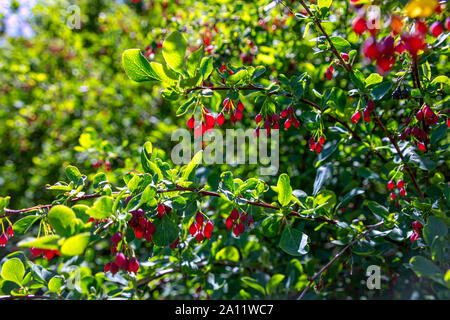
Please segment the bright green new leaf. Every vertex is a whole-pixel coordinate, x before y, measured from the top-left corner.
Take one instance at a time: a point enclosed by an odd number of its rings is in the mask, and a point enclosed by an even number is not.
[[[108,196],[104,196],[98,199],[97,199],[93,206],[87,212],[90,216],[96,219],[103,219],[107,218],[113,214],[112,210],[114,202],[113,198]]]
[[[183,35],[179,31],[174,31],[165,39],[162,48],[164,58],[166,62],[169,66],[171,68],[175,71],[182,74],[184,73],[184,59],[187,47],[187,42]]]
[[[129,49],[123,52],[122,59],[122,64],[129,78],[137,82],[148,81],[153,81],[157,80],[160,81],[161,79],[153,69],[148,61],[142,54],[139,49]]]
[[[277,185],[278,195],[278,200],[279,202],[283,207],[289,204],[291,200],[292,196],[292,188],[290,184],[290,179],[288,175],[287,174],[283,174],[279,177]]]
[[[52,207],[48,214],[49,221],[57,234],[63,237],[67,237],[71,236],[75,232],[76,222],[76,216],[73,210],[65,206],[61,205],[56,206]]]
[[[79,234],[69,238],[63,242],[62,246],[61,247],[61,254],[65,255],[66,256],[71,256],[82,255],[84,252],[89,242],[90,237],[90,233],[82,233],[84,234]]]
[[[4,280],[11,281],[21,286],[22,284],[25,273],[25,269],[23,264],[21,260],[17,258],[12,258],[14,259],[7,260],[3,265],[1,271],[1,276]]]

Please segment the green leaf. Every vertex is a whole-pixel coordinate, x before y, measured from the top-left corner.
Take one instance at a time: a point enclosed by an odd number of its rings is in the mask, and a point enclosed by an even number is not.
[[[184,115],[196,101],[196,97],[194,95],[187,100],[177,109],[176,114],[177,117]]]
[[[332,0],[318,0],[318,4],[319,8],[329,8],[331,6]]]
[[[343,38],[338,36],[332,36],[330,38],[333,44],[339,52],[340,51],[346,51],[351,48],[351,46],[349,42]],[[332,2],[330,1],[329,1],[330,3]]]
[[[227,246],[219,251],[215,256],[215,259],[220,261],[221,260],[238,262],[240,258],[240,257],[238,249],[233,246]]]
[[[316,176],[314,183],[313,192],[313,196],[315,196],[321,188],[326,181],[331,178],[331,164],[327,163],[329,164],[322,166],[318,168]]]
[[[263,286],[257,282],[258,281],[254,279],[246,276],[241,278],[241,281],[248,286],[258,291],[265,296],[266,292]]]
[[[213,70],[213,60],[211,56],[207,57],[204,57],[201,62],[200,65],[200,72],[202,76],[202,81],[206,80],[209,77]]]
[[[165,217],[162,219],[157,218],[154,222],[156,231],[152,238],[154,244],[162,247],[167,246],[171,244],[175,241],[178,236],[178,226],[167,217]]]
[[[18,243],[19,248],[20,247],[25,247],[29,248],[33,247],[41,249],[56,250],[60,249],[59,248],[58,243],[60,239],[60,236],[56,235],[49,235],[51,236],[47,236],[38,238],[26,239]]]
[[[94,189],[97,189],[102,185],[106,184],[108,180],[106,174],[102,172],[100,172],[96,174],[93,179],[93,185]]]
[[[391,88],[392,86],[392,82],[381,82],[383,83],[376,84],[372,89],[370,93],[371,98],[374,100],[381,100],[387,93]]]
[[[279,177],[277,185],[278,195],[278,200],[279,202],[283,207],[289,204],[291,200],[292,196],[292,188],[290,184],[290,179],[288,175],[287,174],[283,174]]]
[[[122,59],[122,64],[129,78],[137,82],[148,81],[161,80],[160,78],[152,68],[150,64],[146,58],[142,54],[139,49],[129,49],[123,52]]]
[[[368,203],[368,207],[372,212],[374,214],[384,219],[385,217],[386,219],[389,215],[389,213],[388,209],[374,201],[369,201]]]
[[[382,82],[384,78],[377,73],[372,73],[372,74],[368,76],[365,80],[365,86],[368,87],[372,85],[374,85]]]
[[[107,218],[113,214],[112,210],[114,202],[114,198],[107,196],[103,196],[95,201],[94,205],[87,212],[90,216],[96,219],[103,219]]]
[[[285,275],[281,274],[274,274],[268,282],[266,286],[266,290],[268,295],[275,293],[276,289],[284,279],[285,277]]]
[[[410,261],[409,264],[412,270],[420,277],[426,277],[444,285],[445,287],[444,275],[443,271],[433,263],[425,258],[421,256],[413,256]]]
[[[437,127],[432,131],[430,143],[433,145],[434,145],[441,140],[445,138],[446,138],[448,128],[446,123],[443,123]]]
[[[193,52],[187,59],[187,70],[188,74],[193,78],[196,72],[199,67],[203,53],[204,50],[203,47],[200,47],[200,48]]]
[[[353,83],[356,87],[357,88],[361,90],[364,90],[365,84],[365,78],[362,72],[356,69],[355,70],[354,69],[350,75],[350,78]]]
[[[308,251],[307,242],[308,244],[308,236],[305,234],[297,230],[290,227],[286,227],[283,232],[279,244],[280,248],[287,253],[294,256],[300,256],[306,254]]]
[[[178,80],[178,76],[174,71],[170,69],[164,64],[165,65],[155,62],[150,62],[150,66],[155,74],[159,77],[157,78],[164,83],[166,83],[170,86],[175,84]]]
[[[220,176],[221,180],[222,188],[227,189],[232,192],[234,193],[235,189],[234,182],[234,177],[232,173],[233,172],[227,171],[225,172],[223,172]]]
[[[199,165],[200,164],[201,164],[203,157],[203,151],[200,151],[196,153],[190,162],[185,168],[183,171],[182,178],[186,181],[188,181],[193,178],[192,177],[191,175],[195,174],[195,171]]]
[[[241,80],[245,79],[245,78],[248,74],[247,70],[243,69],[240,70],[234,73],[227,78],[226,83],[230,85],[239,83]]]
[[[75,213],[76,217],[82,221],[83,223],[87,223],[89,221],[90,217],[87,213],[87,211],[89,208],[88,206],[80,204],[78,204],[71,207],[71,208]]]
[[[70,165],[65,168],[65,170],[66,176],[77,186],[82,176],[79,170],[74,166],[70,166]]]
[[[408,162],[415,165],[417,165],[420,169],[429,171],[435,169],[437,165],[434,161],[426,157],[419,156],[418,154],[414,153],[409,157]]]
[[[424,226],[423,231],[424,239],[429,246],[431,246],[433,242],[436,238],[443,238],[447,235],[448,231],[448,229],[446,225],[438,218],[431,215],[428,219],[427,224]]]
[[[67,237],[71,236],[75,232],[76,224],[76,216],[73,210],[65,206],[61,205],[56,206],[52,207],[48,214],[48,219],[57,234],[63,237]]]
[[[29,215],[17,221],[13,224],[13,228],[14,232],[18,234],[22,234],[26,233],[29,229],[35,222],[41,218],[40,216]]]
[[[49,280],[48,285],[49,292],[56,293],[58,294],[61,290],[61,288],[64,283],[64,279],[60,276],[56,276],[52,278]]]
[[[3,265],[1,271],[1,276],[4,280],[11,281],[21,286],[22,286],[23,278],[25,274],[25,269],[23,264],[21,260],[17,258],[12,258],[14,259],[7,260]]]
[[[174,31],[165,39],[162,48],[163,56],[166,62],[169,66],[171,68],[175,71],[182,74],[184,73],[184,59],[187,47],[187,42],[183,35],[179,31]]]
[[[84,252],[89,242],[90,237],[90,233],[82,233],[84,234],[79,234],[69,238],[65,240],[61,247],[61,254],[65,255],[66,256],[71,256],[82,255]]]

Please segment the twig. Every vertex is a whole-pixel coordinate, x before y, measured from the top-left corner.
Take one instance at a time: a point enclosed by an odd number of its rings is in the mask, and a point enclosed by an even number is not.
[[[307,292],[308,290],[311,286],[314,281],[325,271],[330,268],[331,265],[340,257],[350,248],[357,242],[364,237],[373,230],[383,225],[384,223],[383,221],[371,226],[367,226],[367,230],[357,237],[350,243],[344,247],[344,249],[334,256],[332,260],[331,260],[314,275],[310,280],[307,286],[302,292],[298,298],[298,300],[301,300]]]

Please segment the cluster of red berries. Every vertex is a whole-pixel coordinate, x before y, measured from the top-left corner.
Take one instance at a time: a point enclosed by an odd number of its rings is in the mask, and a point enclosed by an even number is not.
[[[363,112],[362,112],[364,120],[367,122],[370,122],[371,118],[370,117],[371,112],[373,112],[375,108],[375,105],[373,101],[369,100],[367,104],[366,108],[364,108]],[[356,111],[351,117],[351,121],[354,125],[355,124],[359,121],[361,117],[361,113],[360,111]]]
[[[418,148],[422,151],[426,151],[426,147],[424,143],[427,139],[427,135],[426,131],[421,129],[417,127],[407,127],[404,131],[400,136],[400,139],[403,141],[410,135],[414,136],[417,140],[419,140],[417,144]],[[434,125],[438,123],[439,119],[435,112],[428,105],[424,105],[416,114],[416,119],[419,121],[424,121],[426,125]],[[410,121],[409,117],[405,123],[408,124]]]
[[[199,212],[198,211],[195,218],[195,222],[192,223],[189,228],[189,233],[199,242],[203,241],[204,237],[205,237],[209,240],[212,235],[213,227],[214,229],[212,222],[208,220],[204,226],[204,219],[203,215]]]
[[[255,135],[259,138],[259,132],[261,127],[266,130],[267,135],[269,135],[272,129],[279,129],[279,123],[278,123],[280,119],[287,118],[284,123],[284,129],[287,130],[293,125],[297,128],[300,128],[300,123],[294,114],[294,110],[292,106],[289,106],[288,108],[281,111],[280,116],[276,113],[270,115],[268,114],[262,126],[260,124],[263,118],[260,113],[255,116],[255,121],[258,126],[256,127],[255,131]]]
[[[419,230],[424,226],[418,221],[414,221],[412,224],[413,233],[410,238],[411,242],[414,242],[421,237],[420,236]]]
[[[251,216],[247,219],[247,213],[243,212],[239,215],[239,211],[235,208],[233,208],[230,214],[227,218],[225,222],[226,226],[229,231],[232,229],[233,232],[236,237],[245,232],[245,227],[244,222],[247,220],[247,226],[248,228],[252,224],[253,220]]]
[[[193,115],[188,119],[187,124],[187,125],[190,130],[194,130],[194,134],[195,138],[197,138],[201,136],[207,131],[209,131],[213,129],[215,125],[216,120],[206,108],[203,108],[202,115],[202,120],[201,124],[196,124],[196,123],[194,115]]]
[[[46,249],[41,249],[33,247],[32,248],[31,246],[30,251],[33,257],[37,257],[41,255],[48,260],[51,260],[56,254],[56,256],[60,256],[60,252],[58,250]]]
[[[128,221],[128,225],[134,230],[135,235],[137,239],[145,238],[148,243],[152,240],[152,237],[156,231],[154,224],[149,220],[145,217],[143,209],[138,209],[132,212],[132,218]],[[114,239],[112,239],[114,246]]]
[[[110,171],[111,169],[111,164],[109,160],[104,161],[101,159],[96,161],[95,161],[93,165],[94,168],[97,169],[101,167],[102,165],[106,165],[105,166],[106,171]]]
[[[226,113],[226,114],[230,114],[230,120],[234,123],[241,120],[243,116],[244,107],[243,103],[239,100],[236,105],[233,100],[232,100],[227,97],[223,102],[223,106]],[[216,119],[218,125],[221,126],[225,121],[225,116],[223,112],[220,112]]]
[[[399,190],[399,192],[400,196],[404,197],[406,194],[404,181],[401,179],[400,178],[397,182],[397,184],[392,180],[389,181],[387,185],[388,190],[391,191],[395,188],[396,185]],[[391,192],[390,196],[392,201],[393,200],[395,199],[395,192]]]
[[[362,49],[364,56],[372,61],[376,60],[379,73],[384,74],[390,70],[393,66],[396,60],[395,52],[401,53],[404,50],[402,46],[396,47],[394,46],[395,38],[391,35],[389,35],[379,42],[378,43],[375,37],[369,37],[363,44]]]
[[[320,136],[317,142],[315,141],[313,137],[311,137],[308,141],[309,147],[311,151],[315,151],[318,155],[322,150],[323,145],[325,142],[325,138],[322,136]]]
[[[139,263],[135,257],[126,257],[122,252],[118,252],[115,257],[114,261],[112,262],[107,263],[104,267],[104,271],[105,273],[109,271],[113,274],[113,275],[117,273],[120,269],[128,272],[136,274],[139,269]]]
[[[205,29],[201,36],[204,49],[207,53],[211,53],[213,51],[214,47],[211,43],[212,31],[209,27],[209,23],[207,21],[205,24]],[[216,34],[218,33],[218,30],[215,23],[214,23],[212,27]]]
[[[12,238],[14,234],[13,229],[11,226],[8,226],[6,230],[6,233],[2,233],[0,236],[0,247],[5,247],[5,246],[10,238]]]

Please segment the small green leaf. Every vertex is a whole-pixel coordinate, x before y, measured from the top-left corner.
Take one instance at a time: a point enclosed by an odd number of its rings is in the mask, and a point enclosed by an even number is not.
[[[292,188],[290,184],[290,179],[288,175],[287,174],[283,174],[279,177],[277,185],[278,195],[278,200],[279,202],[283,207],[289,204],[291,200],[292,196]]]
[[[160,78],[152,68],[150,64],[146,58],[142,54],[139,49],[129,49],[123,52],[122,59],[122,64],[129,78],[137,82],[148,81],[161,80]]]
[[[67,237],[71,236],[75,232],[76,222],[76,216],[73,210],[65,206],[61,205],[56,206],[52,207],[48,214],[49,221],[57,234],[63,237]]]
[[[48,288],[50,292],[59,294],[58,293],[61,291],[61,288],[64,283],[64,279],[60,276],[56,276],[52,278],[51,278],[49,282],[48,283]]]
[[[232,246],[228,246],[222,249],[218,252],[217,253],[215,257],[216,260],[222,260],[238,262],[240,258],[238,249]]]
[[[196,101],[196,97],[194,95],[187,100],[177,109],[176,114],[177,117],[184,115]]]
[[[444,275],[443,271],[432,262],[421,256],[413,256],[410,261],[409,264],[412,270],[420,277],[426,277],[444,285],[445,287]]]
[[[384,78],[377,73],[371,73],[365,80],[365,86],[368,87],[372,85],[374,85],[382,82]]]
[[[175,71],[182,74],[184,73],[184,59],[187,47],[187,42],[183,35],[179,31],[174,31],[165,39],[162,48],[163,56],[166,62],[169,66],[171,68]]]
[[[190,162],[185,168],[183,171],[182,176],[182,178],[186,181],[190,181],[188,180],[192,179],[192,175],[195,174],[195,171],[199,165],[200,164],[202,163],[203,155],[203,151],[200,151],[196,153]]]
[[[286,227],[283,232],[280,241],[279,245],[282,250],[291,255],[296,256],[300,256],[306,254],[308,251],[307,242],[308,244],[308,236],[305,234],[297,230],[290,227]]]
[[[114,202],[113,198],[108,196],[104,196],[98,199],[97,199],[93,206],[87,212],[90,216],[96,219],[103,219],[107,218],[113,214],[112,210]]]
[[[76,185],[78,185],[78,183],[82,176],[79,170],[74,166],[70,166],[70,165],[65,168],[65,170],[66,176]]]
[[[14,232],[18,234],[22,234],[26,233],[29,229],[35,222],[41,218],[40,216],[29,215],[19,220],[14,223],[13,228]]]
[[[11,281],[21,286],[22,286],[23,279],[25,274],[25,269],[23,264],[21,260],[17,258],[12,258],[14,259],[7,260],[3,265],[1,271],[1,276],[4,280]]]
[[[205,48],[201,47],[200,48],[193,52],[187,59],[187,70],[188,74],[193,78],[196,72],[199,67],[203,53],[204,49]]]
[[[206,80],[209,77],[213,70],[213,61],[211,56],[207,57],[204,57],[201,62],[200,65],[200,72],[202,76],[202,81]]]
[[[384,219],[385,217],[386,219],[389,215],[389,213],[388,209],[374,201],[369,201],[368,203],[368,207],[372,212],[374,214]]]
[[[65,255],[66,256],[71,256],[82,255],[84,252],[89,242],[90,237],[90,233],[82,233],[84,234],[79,234],[69,238],[65,240],[61,247],[61,254]]]
[[[330,38],[333,44],[339,52],[340,51],[346,51],[351,48],[351,46],[349,42],[343,38],[338,36],[333,36]],[[331,1],[330,2],[331,4]]]
[[[51,236],[47,236],[38,238],[26,239],[18,243],[19,248],[20,247],[26,247],[30,248],[33,247],[41,249],[54,250],[58,250],[59,248],[58,243],[60,239],[60,236],[56,235],[49,235]]]
[[[167,217],[162,218],[164,219],[159,219],[159,218],[155,220],[155,227],[156,231],[152,238],[155,245],[163,247],[171,244],[175,241],[178,236],[178,226]]]
[[[319,8],[329,8],[331,6],[332,0],[318,0],[318,4]]]

